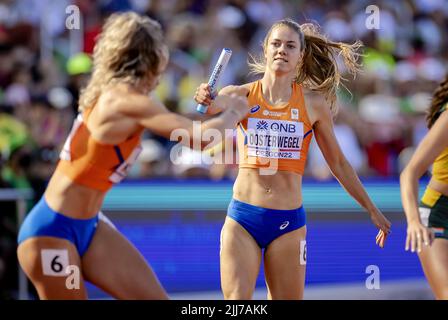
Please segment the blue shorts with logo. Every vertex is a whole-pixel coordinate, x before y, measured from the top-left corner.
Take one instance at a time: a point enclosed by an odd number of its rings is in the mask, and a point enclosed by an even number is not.
[[[302,205],[300,208],[289,210],[280,210],[264,208],[256,206],[233,199],[232,200],[228,207],[227,215],[241,225],[256,241],[260,248],[264,249],[274,240],[284,234],[298,229],[306,225],[306,214]]]
[[[29,213],[21,226],[18,237],[18,244],[32,237],[46,236],[66,239],[75,245],[81,258],[85,254],[97,229],[99,219],[101,219],[100,214],[90,219],[76,219],[68,217],[51,209],[44,198],[44,195]]]

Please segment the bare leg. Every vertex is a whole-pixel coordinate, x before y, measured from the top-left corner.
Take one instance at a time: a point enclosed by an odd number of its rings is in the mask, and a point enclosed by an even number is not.
[[[98,227],[89,248],[82,258],[83,271],[86,280],[96,285],[116,298],[121,299],[168,299],[168,297],[151,268],[143,257],[131,243],[113,227],[99,219]]]
[[[306,265],[300,263],[300,255],[302,254],[300,245],[301,241],[306,240],[306,226],[285,234],[274,240],[266,249],[264,257],[266,282],[268,287],[268,299],[295,300],[299,300],[303,299]]]
[[[246,300],[251,299],[254,291],[261,261],[261,249],[249,233],[238,223],[232,219],[227,217],[222,230],[221,239],[221,252],[220,256],[221,272],[221,285],[225,299],[236,300]]]
[[[422,250],[419,254],[419,256],[425,275],[436,298],[442,300],[448,300],[448,239],[436,238],[430,247],[423,246]]]
[[[76,247],[69,241],[64,239],[49,237],[35,237],[26,240],[19,245],[17,252],[20,265],[37,290],[40,299],[56,299],[60,300],[73,299],[87,299],[87,294],[81,270],[81,262]],[[68,256],[68,265],[79,267],[79,289],[75,288],[71,289],[71,286],[67,286],[67,274],[65,273],[67,265],[60,264],[63,259],[55,254],[51,260],[42,260],[42,250],[62,250],[59,252]],[[44,263],[46,266],[46,271],[44,274]],[[48,274],[48,270],[50,270],[53,274]],[[51,270],[52,263],[54,270]],[[59,271],[57,276],[55,271]]]

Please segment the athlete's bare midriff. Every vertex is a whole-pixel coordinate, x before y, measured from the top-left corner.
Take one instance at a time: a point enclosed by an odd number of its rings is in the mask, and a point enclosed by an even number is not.
[[[272,175],[260,175],[260,169],[252,168],[240,168],[233,190],[233,197],[237,200],[256,206],[273,209],[288,210],[299,208],[302,204],[302,196],[301,192],[302,176],[294,172],[282,171],[278,171]]]
[[[428,187],[448,197],[448,184],[444,183],[433,178],[431,178],[430,183],[429,181]]]
[[[49,182],[49,183],[44,196],[50,208],[57,212],[72,218],[79,219],[89,219],[94,217],[101,209],[106,192],[101,191],[86,187],[75,183],[69,178],[62,173],[56,170]]]

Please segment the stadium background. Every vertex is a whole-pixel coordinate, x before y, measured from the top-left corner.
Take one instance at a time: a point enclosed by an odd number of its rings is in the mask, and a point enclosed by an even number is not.
[[[20,217],[41,195],[56,163],[59,151],[75,116],[79,90],[87,80],[91,69],[90,53],[105,18],[115,11],[133,10],[149,15],[162,23],[170,50],[170,64],[155,94],[171,109],[199,120],[192,97],[199,83],[206,81],[222,47],[232,48],[233,56],[219,86],[251,81],[247,67],[248,54],[260,54],[262,38],[272,23],[284,17],[290,17],[300,22],[315,21],[332,40],[350,42],[360,39],[364,42],[363,74],[345,84],[338,94],[340,111],[335,123],[335,132],[346,156],[364,182],[370,195],[393,223],[393,232],[384,250],[375,247],[374,240],[376,233],[365,214],[334,180],[315,145],[311,149],[304,181],[304,204],[308,214],[308,262],[305,297],[312,299],[381,299],[432,298],[425,281],[416,255],[404,251],[405,223],[399,196],[398,175],[426,131],[424,117],[431,94],[447,71],[448,53],[448,3],[444,0],[342,1],[216,0],[99,0],[1,0],[0,5],[0,238],[0,299],[16,299],[21,297],[18,283],[19,271],[15,254],[18,223]],[[143,143],[144,150],[126,182],[114,188],[106,199],[104,210],[150,262],[162,283],[173,298],[222,299],[219,290],[219,234],[236,172],[236,165],[209,165],[197,162],[198,153],[184,153],[179,166],[170,161],[171,142],[146,133]],[[366,290],[367,266],[378,266],[381,277],[381,290]],[[379,10],[379,29],[368,29],[365,22],[373,13],[365,9],[374,4]],[[73,8],[80,10],[79,28],[67,28],[67,19],[73,17]],[[264,284],[261,270],[255,298],[264,298]],[[91,298],[108,298],[105,294],[89,286]],[[35,292],[30,287],[29,297],[34,298]],[[422,182],[423,187],[429,176],[429,172]]]

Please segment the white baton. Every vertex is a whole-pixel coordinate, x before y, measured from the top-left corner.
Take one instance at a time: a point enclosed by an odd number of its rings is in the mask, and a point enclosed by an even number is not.
[[[208,83],[210,87],[212,95],[216,88],[216,86],[223,72],[227,65],[228,61],[229,61],[233,51],[227,48],[224,48],[221,53],[221,54],[219,58],[209,79]],[[208,106],[202,104],[198,104],[197,107],[197,111],[205,114],[207,112]]]

